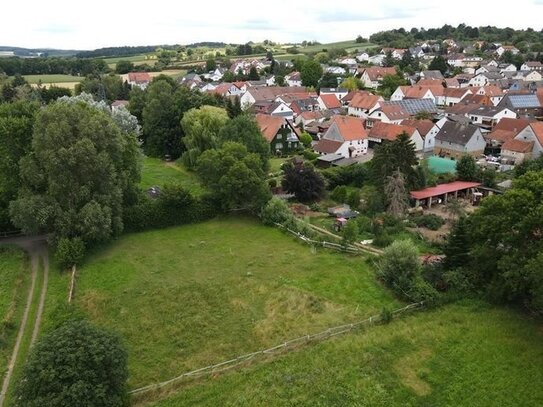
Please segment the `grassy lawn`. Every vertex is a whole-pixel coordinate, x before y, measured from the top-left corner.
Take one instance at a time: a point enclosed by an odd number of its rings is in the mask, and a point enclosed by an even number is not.
[[[195,173],[189,171],[183,166],[175,162],[166,162],[160,159],[145,157],[142,172],[142,178],[140,183],[141,189],[147,189],[152,186],[162,186],[169,183],[174,183],[179,184],[188,190],[198,195],[204,191]]]
[[[47,74],[45,75],[24,75],[24,78],[31,84],[38,84],[40,80],[44,84],[56,84],[59,86],[63,86],[59,84],[66,83],[80,82],[85,78],[81,76],[66,75],[60,74]]]
[[[31,275],[29,263],[25,254],[22,250],[9,246],[0,246],[0,382],[8,365],[24,308]]]
[[[330,326],[360,319],[379,312],[384,305],[399,306],[398,302],[376,282],[373,273],[362,257],[352,257],[319,249],[315,251],[273,228],[266,227],[251,219],[228,218],[177,228],[127,235],[89,256],[80,271],[76,290],[76,312],[82,312],[99,325],[118,332],[123,336],[129,351],[130,387],[136,387],[167,379],[181,372],[273,345],[287,339],[317,331]],[[46,307],[44,330],[49,329],[70,315],[65,305],[69,277],[53,271]]]
[[[268,172],[274,173],[279,172],[281,169],[281,165],[289,159],[290,158],[272,158],[269,160],[270,166],[270,171]]]
[[[389,325],[375,326],[369,330],[337,338],[284,356],[271,362],[244,368],[188,385],[176,395],[152,405],[158,407],[205,406],[458,406],[499,406],[506,407],[543,405],[543,332],[539,324],[513,312],[476,302],[467,302],[413,314],[394,321]]]

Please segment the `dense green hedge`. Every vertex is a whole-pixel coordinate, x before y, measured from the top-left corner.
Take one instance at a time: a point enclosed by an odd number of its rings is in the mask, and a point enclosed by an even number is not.
[[[137,204],[126,209],[124,213],[124,221],[125,231],[130,232],[134,232],[157,228],[161,228],[197,222],[212,218],[219,213],[220,205],[211,196],[207,195],[199,197],[194,197],[190,193],[180,186],[174,185],[166,185],[157,198],[152,198],[142,194]]]

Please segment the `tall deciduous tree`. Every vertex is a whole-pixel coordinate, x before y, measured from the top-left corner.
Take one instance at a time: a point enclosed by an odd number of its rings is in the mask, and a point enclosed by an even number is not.
[[[10,204],[10,212],[13,223],[27,233],[51,233],[55,239],[66,237],[80,237],[86,242],[104,241],[123,230],[122,214],[123,206],[133,200],[140,174],[140,154],[135,135],[123,132],[114,122],[110,115],[85,103],[72,104],[57,102],[42,109],[36,117],[31,152],[20,161],[22,184],[17,199]]]
[[[67,406],[98,407],[117,407],[128,406],[129,402],[126,382],[128,378],[127,353],[118,337],[95,327],[84,321],[68,321],[38,341],[22,371],[22,375],[15,390],[14,405],[19,407],[62,407]]]
[[[308,60],[303,63],[300,73],[301,73],[302,86],[317,87],[319,83],[319,81],[323,74],[323,70],[320,64],[313,60]]]
[[[270,148],[269,144],[263,136],[258,125],[252,116],[246,115],[240,115],[229,121],[223,126],[219,133],[219,144],[223,144],[226,142],[237,142],[244,145],[249,153],[255,153],[259,155],[263,166],[263,170],[266,171],[269,167],[268,162],[270,155]]]
[[[203,106],[196,109],[192,109],[185,113],[181,121],[181,125],[185,135],[182,140],[186,150],[183,154],[182,159],[184,164],[189,168],[193,168],[196,164],[198,158],[206,150],[217,147],[218,143],[218,136],[221,129],[229,120],[226,110],[224,109],[212,106]]]
[[[320,199],[323,195],[325,190],[324,180],[320,173],[316,172],[312,164],[299,161],[292,160],[283,164],[284,177],[282,181],[282,186],[286,192],[293,193],[297,199],[303,202],[308,202]]]
[[[443,56],[439,55],[437,55],[430,63],[428,69],[431,70],[438,70],[443,74],[444,74],[448,71],[449,67],[449,66]]]
[[[26,102],[22,101],[11,104],[0,104],[0,214],[0,230],[9,230],[13,229],[9,216],[9,203],[16,198],[21,182],[19,171],[19,160],[31,151],[32,130],[39,105],[34,102]]]
[[[258,155],[254,153],[249,153],[244,145],[234,142],[227,142],[219,149],[211,149],[206,151],[199,157],[196,168],[197,173],[224,210],[239,209],[246,209],[258,212],[270,198],[270,193],[265,179],[266,175],[262,169],[263,165]]]
[[[457,176],[459,180],[466,181],[476,181],[480,178],[479,176],[480,171],[476,164],[475,160],[472,156],[465,154],[458,161],[456,167]]]

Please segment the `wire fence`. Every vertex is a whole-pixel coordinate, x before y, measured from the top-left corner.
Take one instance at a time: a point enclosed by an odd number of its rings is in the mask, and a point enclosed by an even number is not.
[[[290,229],[279,223],[275,223],[275,225],[283,229],[304,242],[316,246],[321,246],[327,248],[349,253],[356,254],[362,254],[363,250],[353,245],[349,244],[340,244],[324,241],[320,241],[314,240],[296,231]]]
[[[291,350],[302,345],[312,342],[320,342],[338,335],[344,334],[354,330],[380,322],[384,319],[381,315],[374,315],[364,320],[348,324],[341,325],[329,328],[323,331],[298,337],[290,340],[285,341],[275,346],[265,349],[246,354],[215,364],[207,366],[181,374],[171,379],[132,390],[129,394],[138,395],[163,388],[169,385],[188,378],[195,378],[207,375],[219,373],[233,368],[243,363],[245,363],[255,358],[278,353],[287,350]],[[391,312],[392,316],[400,315],[408,311],[419,309],[424,306],[424,302],[417,302],[395,310]]]

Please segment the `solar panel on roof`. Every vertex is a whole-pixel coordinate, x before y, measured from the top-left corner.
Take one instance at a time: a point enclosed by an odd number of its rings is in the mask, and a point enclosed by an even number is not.
[[[434,102],[430,99],[404,99],[399,101],[395,101],[383,102],[384,105],[394,105],[399,106],[405,110],[411,115],[415,115],[420,112],[436,113],[437,109]]]
[[[510,95],[509,97],[511,104],[514,108],[529,108],[540,107],[541,105],[536,95]]]

